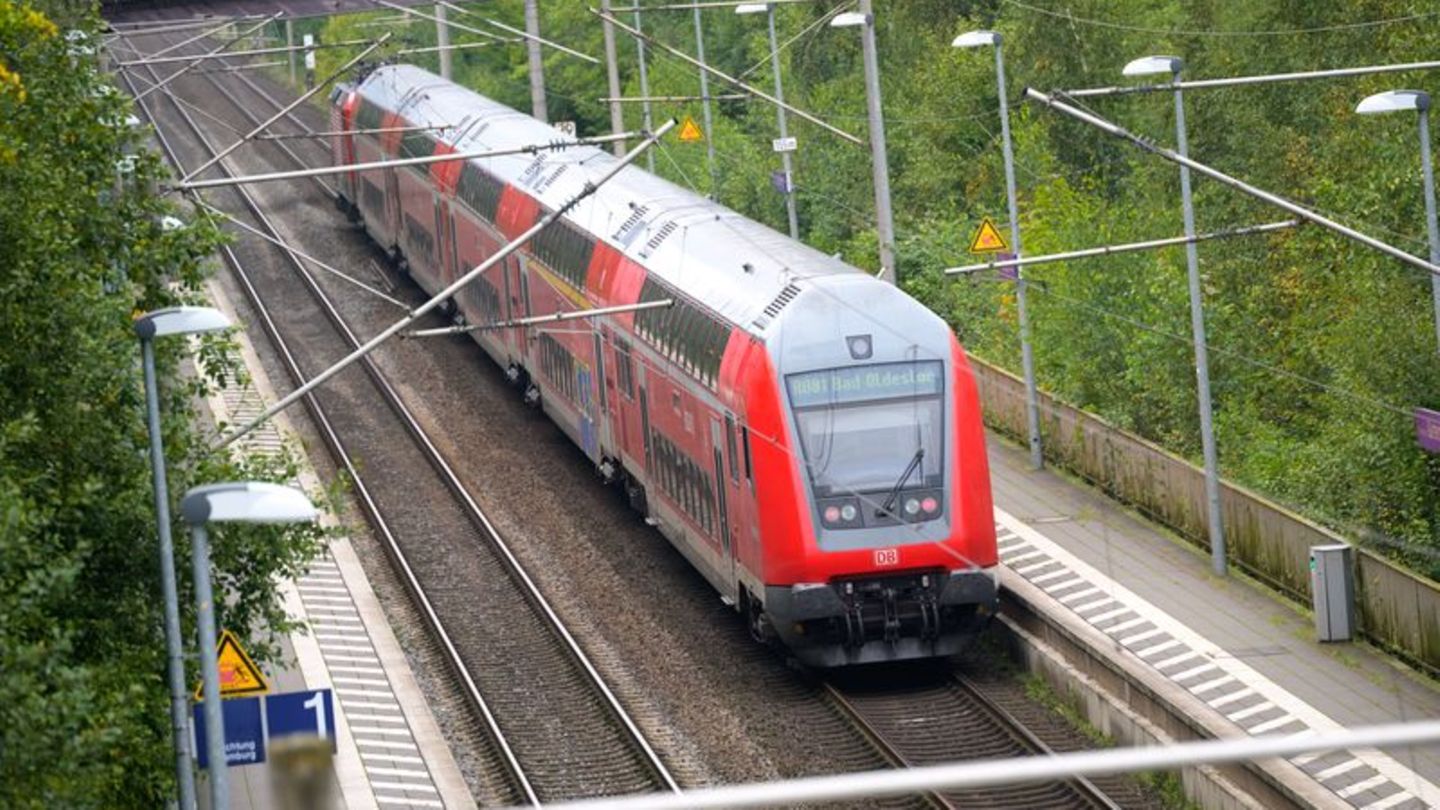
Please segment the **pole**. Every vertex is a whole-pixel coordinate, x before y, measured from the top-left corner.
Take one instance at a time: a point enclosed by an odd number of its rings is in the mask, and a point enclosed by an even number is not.
[[[793,173],[792,158],[789,151],[781,151],[782,167],[785,177],[785,192],[788,224],[791,238],[799,240],[798,216],[793,186]],[[781,65],[779,59],[775,19],[775,5],[767,3],[767,20],[770,55],[774,77],[775,97],[783,104],[784,100]],[[777,106],[777,120],[779,136],[782,140],[788,136],[788,123],[784,106]]]
[[[447,80],[452,79],[452,57],[449,49],[450,41],[450,34],[446,8],[442,5],[436,4],[434,10],[440,75]]]
[[[897,286],[899,281],[895,265],[894,246],[894,230],[888,172],[888,164],[882,111],[877,48],[874,27],[872,0],[859,0],[859,12],[865,16],[865,23],[862,27],[862,45],[864,61],[869,133],[872,155],[872,168],[876,205],[877,230],[882,278]]]
[[[297,67],[294,40],[294,33],[293,20],[288,18],[284,22],[285,37],[288,59],[289,80],[292,86],[297,84]]]
[[[1026,395],[1028,443],[1032,469],[1039,470],[1044,467],[1044,460],[1039,415],[1038,396],[1027,302],[1027,283],[1021,269],[1016,267],[1016,296],[1022,356],[1022,366]],[[1004,69],[1002,42],[1000,35],[996,33],[994,46],[999,98],[1008,213],[1012,240],[1012,250],[1018,260],[1022,252],[1012,139],[1009,124],[1007,90]]]
[[[1025,96],[1069,117],[1095,127],[1113,136],[1127,141],[1143,151],[1184,166],[1217,182],[1287,211],[1304,220],[1313,223],[1431,274],[1440,274],[1440,266],[1326,217],[1283,197],[1264,190],[1149,141],[1138,137],[1112,122],[1063,102],[1055,97],[1028,87]]]
[[[1202,450],[1204,465],[1208,531],[1211,548],[1212,571],[1218,576],[1225,576],[1227,567],[1225,541],[1223,529],[1217,453],[1213,427],[1212,403],[1201,282],[1198,266],[1198,249],[1194,239],[1196,232],[1189,167],[1181,163],[1180,174],[1183,211],[1184,233],[1188,240],[1185,247],[1191,316],[1201,428]],[[1184,116],[1183,91],[1177,89],[1174,93],[1177,141],[1177,154],[1188,159],[1188,143]],[[1172,75],[1173,82],[1180,82],[1180,72],[1178,68]]]
[[[646,40],[642,37],[636,37],[640,87],[642,97],[649,97],[648,73],[645,50]],[[642,102],[643,127],[647,131],[652,131],[652,113],[650,101]],[[640,7],[637,5],[634,12],[634,22],[636,32],[643,31]],[[647,151],[646,155],[648,171],[654,173],[655,165],[653,152]]]
[[[241,138],[216,154],[199,167],[182,178],[182,182],[187,182],[218,162],[226,156],[302,104],[321,89],[367,56],[390,39],[391,34],[386,33],[372,44],[328,76],[325,80],[311,87],[304,93],[278,111]],[[308,63],[314,57],[307,52],[307,76],[312,75],[308,68]]]
[[[707,159],[711,183],[709,197],[713,200],[718,199],[719,185],[719,176],[717,171],[715,147],[715,132],[713,128],[711,103],[708,84],[708,74],[703,70],[699,70],[700,93],[702,98],[702,112],[706,136]],[[693,15],[698,59],[702,64],[706,61],[700,8],[696,7],[693,11]]]
[[[318,374],[267,409],[252,421],[214,444],[214,449],[223,448],[249,433],[279,412],[304,396],[354,362],[367,355],[385,341],[439,305],[482,274],[524,245],[537,234],[615,176],[674,127],[675,121],[671,119],[649,135],[594,181],[587,182],[583,189],[564,204],[542,217],[531,227],[516,237],[479,265],[464,274],[440,292],[342,359]]]
[[[1421,148],[1427,227],[1430,248],[1429,259],[1432,264],[1440,265],[1440,227],[1437,227],[1437,218],[1434,176],[1431,148],[1427,105],[1419,111],[1419,133]],[[1432,295],[1437,336],[1437,348],[1440,348],[1440,276],[1432,275]]]
[[[540,27],[537,0],[525,0],[524,8],[525,24],[527,34],[526,45],[528,54],[530,87],[532,104],[532,116],[542,121],[548,122],[548,115],[544,76],[543,58],[541,54]]]
[[[228,776],[224,745],[224,733],[216,645],[217,634],[214,613],[214,600],[211,582],[207,533],[204,524],[191,526],[193,546],[192,553],[193,571],[198,613],[198,651],[202,668],[204,712],[206,723],[206,739],[210,776],[211,810],[228,810],[229,802]]]
[[[171,694],[171,715],[180,810],[193,810],[196,806],[196,786],[190,762],[189,699],[185,685],[183,655],[169,506],[168,488],[165,465],[152,340],[142,338],[141,342],[152,472],[158,530],[165,634],[167,650],[167,677]]]
[[[617,100],[622,94],[619,78],[615,36],[613,27],[610,21],[610,0],[601,0],[604,47],[606,60],[608,90],[611,98],[610,109],[612,132],[617,134],[625,130],[624,115],[621,103]],[[617,156],[623,154],[626,149],[624,141],[617,141],[614,145],[614,151]]]

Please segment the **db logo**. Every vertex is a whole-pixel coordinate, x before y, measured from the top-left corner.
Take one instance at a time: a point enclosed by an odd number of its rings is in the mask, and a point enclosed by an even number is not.
[[[878,549],[874,551],[874,564],[877,566],[894,566],[899,564],[899,554],[898,549]]]

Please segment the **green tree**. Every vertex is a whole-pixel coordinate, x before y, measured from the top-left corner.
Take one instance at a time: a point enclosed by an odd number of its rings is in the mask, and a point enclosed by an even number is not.
[[[160,227],[160,216],[181,214],[173,203],[150,190],[167,175],[139,129],[126,124],[132,105],[97,68],[98,20],[91,11],[64,4],[45,10],[4,0],[0,2],[0,184],[7,204],[0,208],[0,412],[0,805],[8,807],[157,807],[171,794],[172,764],[154,520],[141,379],[132,321],[135,312],[197,300],[219,233],[202,220],[172,231]],[[317,529],[223,532],[217,537],[216,564],[224,625],[248,636],[263,654],[276,652],[269,631],[286,628],[277,591],[278,576],[296,573],[319,550]],[[199,376],[177,375],[182,346],[171,340],[158,346],[172,493],[200,482],[247,477],[289,478],[288,463],[233,461],[211,454],[192,420],[194,398],[222,375],[233,375],[219,344],[210,344]],[[181,606],[192,605],[184,533],[180,531]]]

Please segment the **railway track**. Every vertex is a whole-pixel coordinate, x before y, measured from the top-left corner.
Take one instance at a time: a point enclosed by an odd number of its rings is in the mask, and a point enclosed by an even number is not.
[[[492,744],[483,757],[486,782],[498,801],[538,803],[592,796],[679,789],[667,768],[556,613],[377,365],[367,359],[306,399],[310,415],[339,466],[349,474],[353,492],[446,658]],[[222,252],[296,386],[360,344],[338,309],[305,266],[290,252],[246,243]],[[166,93],[140,102],[166,155],[181,173],[218,152],[189,109]],[[284,238],[249,190],[239,187],[225,191],[229,213],[246,218],[272,238]],[[254,116],[209,73],[203,77],[255,125]],[[272,141],[250,147],[278,149],[296,162],[301,159],[283,143]],[[141,90],[127,74],[123,77],[133,95]],[[232,173],[224,160],[214,171]],[[149,67],[150,83],[160,79]],[[167,99],[171,113],[160,112]]]
[[[822,684],[816,693],[855,730],[867,748],[893,767],[1047,753],[1047,747],[1028,731],[1024,722],[986,697],[963,679],[880,689]],[[922,803],[943,807],[1110,808],[1151,804],[1147,801],[1116,803],[1092,783],[1082,780],[1010,790],[937,794],[921,798]],[[443,625],[406,557],[403,543],[387,525],[381,508],[363,485],[352,454],[347,452],[330,424],[323,405],[316,401],[311,407],[336,458],[355,477],[357,494],[416,600],[443,636]],[[297,167],[329,162],[324,142],[302,140],[257,142],[257,146],[278,151]],[[443,468],[444,462],[376,367],[368,364],[366,371],[417,442],[425,446]],[[327,312],[327,318],[348,337],[347,348],[357,345],[336,309],[297,260],[287,255],[287,261]],[[466,674],[457,649],[451,665],[473,693],[471,701],[490,726],[492,738],[506,739],[499,719],[485,705],[477,684]],[[249,123],[232,129],[248,130],[261,121],[248,105],[237,101],[214,74],[204,74],[206,83],[231,100],[236,112]],[[257,83],[240,73],[227,73],[223,78],[246,86],[246,91],[276,110],[283,105]],[[265,315],[267,331],[283,354],[297,384],[302,374],[269,314]],[[171,105],[197,137],[204,137],[185,109],[172,100]],[[264,221],[257,204],[247,193],[238,192],[253,218]],[[266,312],[259,292],[245,279],[246,293],[260,312]],[[299,133],[313,130],[294,113],[285,117]],[[455,474],[443,473],[451,493],[465,492]],[[335,196],[328,184],[316,177],[316,193]],[[852,751],[856,768],[872,767],[859,752]],[[243,281],[246,275],[234,256],[226,258]],[[312,157],[303,159],[290,144],[299,143]],[[885,806],[914,806],[914,800],[898,799]],[[674,786],[668,775],[649,788]],[[267,223],[261,226],[274,236],[279,233]],[[206,156],[216,151],[206,143]],[[467,494],[458,497],[474,506]],[[524,800],[525,794],[515,790],[514,796]],[[455,646],[446,640],[447,652]],[[618,789],[594,793],[625,792]]]
[[[940,678],[925,674],[898,684],[888,677],[883,684],[865,683],[853,678],[824,684],[825,695],[881,749],[896,767],[911,767],[954,762],[1052,754],[1050,748],[1028,729],[1026,723],[991,698],[964,674]],[[1078,779],[998,788],[935,793],[928,797],[935,806],[946,808],[1004,808],[1054,810],[1117,810],[1121,807],[1089,779]]]

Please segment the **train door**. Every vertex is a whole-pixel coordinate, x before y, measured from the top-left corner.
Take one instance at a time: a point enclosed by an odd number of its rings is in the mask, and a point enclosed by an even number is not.
[[[449,204],[440,193],[435,193],[435,212],[437,244],[435,251],[437,265],[436,274],[441,289],[459,276],[455,269],[458,263],[454,249],[454,229]]]
[[[728,506],[730,499],[727,494],[727,478],[725,468],[725,448],[719,419],[712,417],[710,428],[712,442],[715,489],[717,497],[717,507],[722,545],[721,571],[725,584],[725,592],[733,596],[733,591],[736,587],[735,557],[732,549],[731,525]]]
[[[638,385],[637,390],[640,414],[642,440],[647,478],[653,477],[654,471],[653,453],[650,424],[647,386],[645,382],[643,366],[636,368]]]
[[[724,418],[724,440],[728,470],[719,483],[724,494],[722,510],[731,534],[732,558],[738,566],[747,547],[747,517],[744,506],[743,480],[741,466],[741,453],[737,439],[739,435],[734,415],[726,411]]]
[[[611,447],[610,424],[609,414],[611,409],[610,393],[608,389],[610,383],[605,361],[604,340],[600,326],[596,325],[592,330],[596,391],[598,410],[597,430],[599,435],[599,443],[602,456]]]
[[[400,237],[400,226],[402,214],[402,208],[399,193],[399,187],[396,169],[390,168],[384,170],[385,193],[385,220],[386,238],[389,243],[386,247],[398,246]]]

